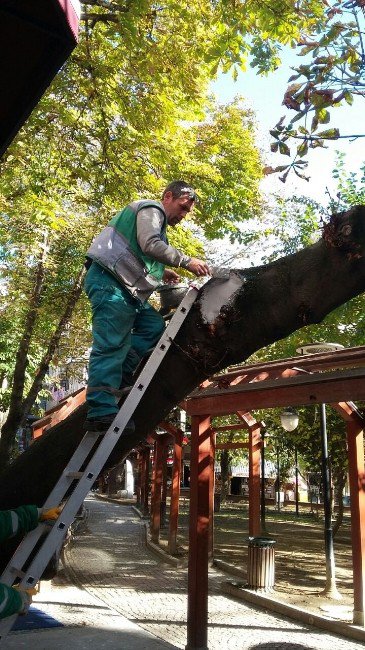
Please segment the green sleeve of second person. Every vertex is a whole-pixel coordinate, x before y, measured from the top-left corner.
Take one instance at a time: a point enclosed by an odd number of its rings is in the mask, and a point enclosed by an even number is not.
[[[23,603],[22,599],[19,593],[15,589],[4,584],[0,582],[0,619],[2,619],[20,611],[22,609]]]
[[[27,532],[34,529],[38,524],[38,520],[39,516],[38,509],[35,505],[25,505],[12,510],[0,511],[0,542],[4,541],[9,538],[21,533]]]

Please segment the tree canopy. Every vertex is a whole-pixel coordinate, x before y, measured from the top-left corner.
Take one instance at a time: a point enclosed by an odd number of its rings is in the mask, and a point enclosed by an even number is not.
[[[9,380],[9,388],[1,393],[1,406],[10,408],[8,418],[2,429],[1,445],[7,445],[33,405],[51,361],[68,352],[60,341],[66,325],[73,322],[68,339],[85,347],[89,346],[88,315],[85,301],[80,301],[84,255],[93,237],[124,204],[140,197],[159,198],[164,187],[171,179],[184,177],[197,188],[200,199],[194,217],[207,238],[235,235],[239,221],[261,213],[259,182],[262,175],[260,156],[254,140],[254,119],[252,114],[237,102],[224,107],[216,107],[207,92],[210,64],[204,61],[203,53],[211,41],[208,21],[174,3],[159,12],[148,2],[121,9],[118,22],[86,19],[81,29],[80,44],[55,79],[51,87],[4,157],[0,185],[0,260],[3,277],[3,302],[0,347],[3,352],[0,373]],[[189,254],[203,254],[201,244],[188,224],[175,229],[170,238],[172,243]]]
[[[2,353],[0,374],[11,379],[9,391],[2,396],[3,407],[11,405],[11,436],[34,401],[50,362],[59,352],[59,343],[66,324],[73,320],[74,342],[88,340],[86,304],[81,301],[82,259],[91,239],[122,205],[141,196],[158,198],[165,184],[174,177],[185,177],[197,187],[200,200],[194,215],[206,238],[243,238],[239,223],[262,215],[263,205],[259,189],[262,167],[254,136],[254,116],[237,101],[225,107],[216,106],[208,96],[209,82],[220,71],[244,69],[249,60],[264,74],[278,65],[281,45],[292,46],[315,33],[326,32],[333,17],[319,0],[252,2],[198,1],[178,3],[170,0],[159,6],[147,0],[135,4],[127,0],[84,0],[79,44],[2,160],[0,187],[0,260],[4,278],[0,346]],[[170,241],[192,253],[201,246],[190,229],[177,229]]]

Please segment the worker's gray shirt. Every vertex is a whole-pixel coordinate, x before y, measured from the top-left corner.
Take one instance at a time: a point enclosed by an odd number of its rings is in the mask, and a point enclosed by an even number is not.
[[[152,207],[148,207],[140,210],[137,215],[137,241],[143,253],[156,260],[166,265],[176,267],[182,266],[186,268],[187,264],[190,262],[191,258],[167,243],[161,237],[164,219],[163,213],[158,208]]]

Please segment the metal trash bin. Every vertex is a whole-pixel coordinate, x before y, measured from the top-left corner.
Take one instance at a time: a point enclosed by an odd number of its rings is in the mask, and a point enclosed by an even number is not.
[[[276,541],[265,537],[250,537],[248,547],[248,561],[247,568],[248,588],[259,590],[269,590],[274,588],[275,582],[275,545]]]

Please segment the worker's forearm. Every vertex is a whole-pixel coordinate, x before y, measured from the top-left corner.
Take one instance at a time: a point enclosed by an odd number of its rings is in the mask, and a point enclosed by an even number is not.
[[[14,589],[0,582],[0,619],[5,618],[19,612],[22,608],[23,602],[20,593]]]
[[[27,505],[25,506],[21,506],[13,510],[8,510],[0,511],[0,542],[3,541],[20,533],[27,532],[34,529],[38,523],[38,515],[39,515],[37,507],[33,505]]]
[[[161,238],[161,233],[163,222],[163,215],[157,208],[147,208],[138,212],[137,225],[137,240],[140,247],[143,252],[150,257],[166,265],[175,267],[184,266],[189,262],[190,257],[186,255],[177,249],[171,246]]]

